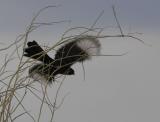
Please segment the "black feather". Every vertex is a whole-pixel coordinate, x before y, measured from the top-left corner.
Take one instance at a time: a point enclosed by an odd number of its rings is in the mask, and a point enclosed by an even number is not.
[[[30,68],[29,74],[36,73],[37,73],[41,75],[46,78],[49,82],[53,81],[55,76],[59,74],[68,75],[74,75],[74,70],[70,67],[74,64],[78,62],[81,62],[86,60],[89,59],[90,55],[89,55],[91,52],[90,53],[88,49],[89,47],[90,51],[94,50],[92,49],[95,48],[96,51],[99,50],[100,46],[99,42],[96,40],[92,38],[87,38],[89,37],[85,38],[76,39],[70,42],[65,44],[57,50],[56,55],[55,53],[55,58],[53,59],[42,49],[36,41],[29,42],[27,43],[28,47],[24,49],[25,54],[23,55],[37,60],[42,62],[40,63],[42,64],[38,64]],[[90,45],[88,46],[83,46],[83,44],[87,44],[87,41],[91,43],[89,43]],[[84,49],[87,47],[87,50]],[[94,47],[93,47],[92,46],[94,45]],[[86,39],[88,40],[85,40]],[[48,77],[50,78],[47,78]]]
[[[35,59],[42,62],[46,64],[48,64],[54,61],[51,57],[48,56],[46,52],[42,49],[36,41],[31,41],[33,42],[29,42],[27,43],[28,47],[24,49],[25,54],[24,55],[24,56],[29,57],[33,59]]]
[[[67,60],[63,60],[63,63],[62,64],[60,63],[62,58],[64,58],[60,56],[58,59],[58,57],[54,60],[50,57],[48,55],[39,45],[36,41],[32,41],[27,43],[28,47],[24,49],[24,56],[29,57],[33,59],[35,59],[42,62],[42,64],[38,64],[34,66],[31,68],[30,69],[29,74],[33,73],[37,73],[44,76],[44,75],[49,76],[49,81],[53,81],[55,75],[59,74],[68,75],[74,75],[74,70],[70,67],[71,65],[72,64],[68,62],[68,58]],[[56,51],[58,52],[56,56],[58,56],[60,53],[60,51]],[[65,64],[68,63],[69,65]],[[71,60],[70,58],[69,60]]]

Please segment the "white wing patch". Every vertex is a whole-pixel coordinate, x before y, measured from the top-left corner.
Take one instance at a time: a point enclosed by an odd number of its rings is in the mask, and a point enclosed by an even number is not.
[[[98,39],[92,37],[92,38],[87,37],[82,39],[81,39],[77,41],[77,46],[81,48],[83,50],[88,54],[88,55],[90,59],[92,55],[96,55],[100,54],[100,50],[101,46]]]
[[[41,65],[44,65],[41,63],[40,63],[33,65],[29,70],[29,77],[35,80],[36,81],[37,81],[43,84],[46,83],[50,83],[49,78],[50,76],[46,74],[40,73],[36,68]]]

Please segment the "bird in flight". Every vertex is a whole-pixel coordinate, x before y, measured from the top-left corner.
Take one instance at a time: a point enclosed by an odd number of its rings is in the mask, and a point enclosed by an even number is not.
[[[76,38],[71,41],[65,43],[56,51],[54,59],[49,56],[35,40],[32,41],[27,43],[28,47],[24,49],[24,56],[34,59],[41,62],[41,63],[34,64],[33,66],[29,68],[29,76],[35,80],[42,81],[49,83],[50,83],[54,82],[55,78],[55,76],[59,74],[66,75],[74,75],[75,73],[74,69],[72,69],[72,65],[78,62],[83,62],[90,59],[94,55],[99,55],[101,47],[99,40],[94,37],[90,36],[86,36],[82,37]]]

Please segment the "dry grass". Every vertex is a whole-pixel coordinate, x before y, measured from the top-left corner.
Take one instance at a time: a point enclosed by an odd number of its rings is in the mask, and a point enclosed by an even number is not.
[[[50,118],[50,122],[53,122],[55,113],[58,108],[60,108],[63,103],[64,99],[63,98],[59,104],[58,105],[57,101],[61,87],[63,84],[65,77],[60,81],[58,81],[57,87],[55,96],[53,101],[52,102],[47,93],[47,89],[48,85],[46,84],[42,87],[41,91],[42,89],[41,95],[38,95],[35,91],[38,89],[33,86],[34,81],[29,78],[28,77],[26,73],[29,66],[35,63],[35,62],[30,60],[29,57],[26,61],[23,56],[23,50],[25,47],[28,40],[29,35],[40,27],[43,26],[49,26],[56,23],[66,22],[64,21],[45,23],[39,23],[36,21],[40,14],[47,9],[52,8],[57,6],[48,6],[44,8],[43,8],[39,11],[37,13],[33,18],[29,25],[26,29],[24,33],[17,37],[17,39],[11,44],[6,47],[0,49],[0,52],[3,53],[3,51],[8,51],[8,54],[5,56],[3,64],[0,67],[0,122],[12,122],[23,116],[26,116],[30,118],[34,122],[40,122],[41,118],[41,117],[44,113],[43,112],[44,105],[47,105],[49,110],[51,114]],[[120,34],[118,35],[102,35],[103,28],[94,28],[99,19],[103,14],[103,10],[93,24],[89,28],[85,27],[74,27],[69,29],[65,32],[64,33],[56,44],[46,50],[46,52],[53,50],[58,46],[59,46],[68,41],[75,40],[75,39],[85,35],[85,36],[89,34],[90,33],[94,33],[93,38],[125,38],[132,38],[137,40],[143,43],[143,44],[147,44],[144,41],[131,35],[125,35],[119,23],[114,7],[113,6],[113,11],[117,25],[120,30]],[[34,117],[26,107],[23,103],[24,102],[26,97],[31,94],[34,95],[41,103],[39,107],[39,109],[37,109],[38,117]],[[82,32],[83,33],[67,36],[69,32],[73,32],[77,30],[81,30]],[[11,68],[8,67],[12,64],[13,64],[15,65],[16,69],[11,69],[12,71],[8,70]],[[102,56],[121,56],[125,54],[121,54],[119,55],[99,55]]]

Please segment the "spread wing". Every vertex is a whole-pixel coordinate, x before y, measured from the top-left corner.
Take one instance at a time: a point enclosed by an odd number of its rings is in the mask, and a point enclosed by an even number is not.
[[[68,75],[72,75],[74,74],[74,70],[71,68],[67,66],[68,67],[59,68],[59,65],[56,65],[55,61],[50,57],[48,56],[46,52],[42,49],[36,41],[31,41],[33,42],[29,42],[27,43],[28,47],[26,48],[25,48],[24,52],[25,52],[24,56],[29,57],[33,59],[35,59],[44,63],[45,64],[47,64],[52,63],[52,67],[51,69],[53,70],[51,70],[47,68],[46,69],[52,73],[54,72],[54,75],[59,74]]]
[[[34,41],[30,42],[27,43],[28,47],[24,49],[24,53],[25,51],[24,56],[29,57],[33,59],[35,59],[42,62],[46,64],[48,64],[54,61],[51,57],[49,57],[45,51],[41,48],[37,42],[33,40]]]
[[[76,42],[72,42],[65,44],[65,45],[58,49],[55,55],[55,64],[59,66],[66,67],[70,67],[75,63],[81,61],[84,56],[84,51],[77,46]]]

